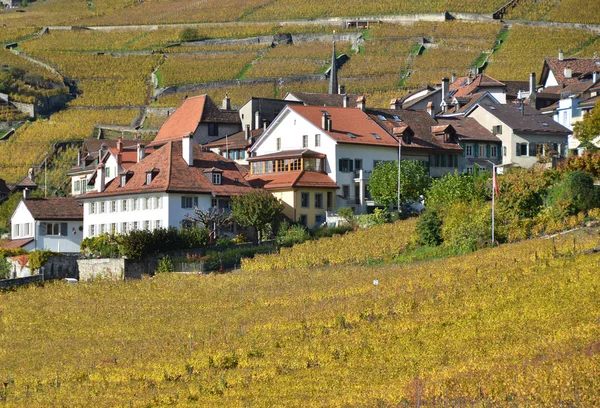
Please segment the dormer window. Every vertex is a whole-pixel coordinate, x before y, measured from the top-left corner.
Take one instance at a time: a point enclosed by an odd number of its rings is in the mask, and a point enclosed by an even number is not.
[[[221,185],[221,174],[219,173],[213,173],[212,176],[212,184],[215,185]]]
[[[124,187],[127,181],[127,176],[122,174],[121,179],[120,187]]]
[[[150,184],[152,181],[152,172],[148,172],[147,174],[146,172],[146,185],[150,185]]]

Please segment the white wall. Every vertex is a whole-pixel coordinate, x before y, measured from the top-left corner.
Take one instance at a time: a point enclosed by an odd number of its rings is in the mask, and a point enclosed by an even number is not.
[[[35,236],[35,221],[33,217],[22,200],[17,206],[11,218],[11,239],[13,240],[17,239],[32,238]]]
[[[181,228],[181,221],[187,219],[186,215],[194,215],[194,208],[182,208],[182,196],[187,197],[197,198],[198,202],[198,208],[201,210],[206,210],[212,207],[212,195],[208,194],[197,195],[191,194],[170,194],[168,197],[168,226],[177,228]]]
[[[552,86],[558,86],[558,83],[552,71],[550,70],[549,69],[547,80],[546,78],[546,83],[544,84],[544,88],[546,88]]]

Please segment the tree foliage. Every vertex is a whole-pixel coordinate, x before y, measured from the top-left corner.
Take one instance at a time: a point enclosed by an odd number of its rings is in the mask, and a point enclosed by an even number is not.
[[[263,189],[256,189],[246,194],[232,198],[231,213],[234,221],[242,226],[256,228],[258,235],[257,237],[259,242],[262,238],[263,232],[268,225],[272,224],[285,208],[280,201],[267,191]]]
[[[179,34],[179,39],[184,42],[197,40],[199,37],[198,29],[197,28],[189,27],[185,27]]]
[[[449,173],[439,179],[432,179],[430,187],[426,195],[426,207],[442,211],[453,203],[461,201],[467,202],[478,201],[484,201],[489,194],[487,187],[489,179],[489,173],[484,172],[463,175],[456,173]]]
[[[584,115],[583,121],[577,122],[574,127],[574,134],[584,147],[589,150],[596,150],[599,148],[594,144],[594,140],[600,136],[600,101],[598,101],[592,110]]]
[[[398,183],[398,161],[394,162],[380,162],[373,171],[369,180],[369,190],[375,201],[387,207],[397,201]],[[417,161],[411,160],[401,161],[400,172],[400,187],[401,203],[417,200],[419,196],[424,193],[429,183],[430,179],[424,167]]]
[[[232,224],[232,217],[229,210],[224,208],[216,208],[212,207],[206,210],[203,210],[196,207],[193,215],[187,214],[186,218],[197,226],[199,225],[209,230],[209,235],[211,239],[216,239],[219,230]]]

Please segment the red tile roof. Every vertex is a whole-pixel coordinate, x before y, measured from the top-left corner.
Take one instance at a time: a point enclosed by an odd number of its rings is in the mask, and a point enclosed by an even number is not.
[[[128,194],[137,194],[155,192],[206,193],[216,196],[227,196],[243,194],[252,189],[243,177],[236,163],[212,152],[202,152],[201,146],[195,144],[193,166],[188,166],[182,155],[182,143],[170,141],[151,154],[128,169],[128,180],[124,187],[120,187],[121,177],[116,178],[107,184],[104,193],[91,192],[79,197],[83,199]],[[204,169],[210,169],[214,167],[223,171],[221,185],[213,185],[204,173]],[[146,185],[146,173],[155,171],[155,175],[150,185]]]
[[[207,144],[203,145],[206,148],[218,148],[223,147],[224,149],[227,145],[230,149],[242,149],[248,147],[252,145],[253,140],[255,140],[263,133],[264,129],[262,127],[258,129],[254,129],[250,131],[250,139],[246,139],[245,131],[238,132]]]
[[[501,143],[501,140],[496,136],[495,136],[487,129],[474,119],[469,117],[468,118],[462,117],[457,117],[453,118],[442,118],[438,119],[439,123],[442,124],[451,125],[455,130],[459,141],[466,141],[470,140],[477,141],[486,141],[490,142]]]
[[[338,189],[339,187],[327,174],[319,172],[309,171],[293,171],[289,172],[272,173],[248,176],[247,179],[252,186],[258,188],[264,188],[268,190],[287,189],[303,187],[310,188],[317,188]]]
[[[471,95],[480,91],[480,88],[495,87],[506,88],[505,84],[485,74],[479,74],[474,77],[471,77],[471,83],[469,83],[469,77],[467,76],[457,78],[449,87],[449,91],[452,98],[457,98]]]
[[[328,135],[339,143],[386,146],[397,146],[397,141],[380,127],[364,112],[357,108],[350,108],[288,105],[288,107],[302,116],[313,124],[321,129],[323,133]],[[332,122],[331,131],[322,130],[322,119],[324,111],[328,113]]]
[[[202,95],[188,98],[169,117],[161,127],[157,135],[150,145],[162,144],[168,141],[175,140],[181,140],[183,136],[194,132],[201,122],[236,123],[241,123],[237,111],[219,109],[207,95]]]
[[[10,249],[21,248],[34,240],[33,238],[25,238],[27,239],[13,240],[9,241],[2,245],[2,247],[6,249]]]
[[[592,72],[600,72],[600,58],[566,58],[561,61],[557,58],[545,58],[544,65],[540,81],[545,81],[549,74],[548,70],[552,71],[559,85],[579,82],[579,76]],[[564,74],[564,69],[571,69],[571,78],[566,78]]]
[[[59,198],[30,198],[26,200],[22,200],[27,208],[35,219],[39,221],[50,220],[83,220],[83,206],[73,198],[67,197],[63,197]]]

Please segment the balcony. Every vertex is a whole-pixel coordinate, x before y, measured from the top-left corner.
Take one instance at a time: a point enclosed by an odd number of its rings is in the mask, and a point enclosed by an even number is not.
[[[355,182],[359,182],[361,180],[367,180],[369,179],[372,172],[373,171],[368,171],[364,170],[360,169],[362,170],[355,170],[354,173],[354,180]]]

